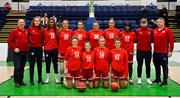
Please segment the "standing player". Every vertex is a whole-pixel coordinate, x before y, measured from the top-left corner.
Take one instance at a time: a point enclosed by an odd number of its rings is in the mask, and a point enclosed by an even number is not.
[[[73,34],[77,39],[78,37],[78,46],[83,47],[84,47],[84,44],[87,38],[87,33],[85,29],[84,31],[84,26],[83,21],[79,21],[78,24],[78,29],[73,32]]]
[[[121,40],[122,44],[121,42],[121,47],[127,51],[128,53],[128,62],[129,68],[128,66],[129,70],[129,80],[130,78],[129,83],[132,84],[135,82],[132,80],[133,66],[132,68],[133,62],[133,58],[134,46],[135,36],[135,32],[132,32],[131,29],[131,25],[128,23],[126,23],[124,27],[124,32],[122,32],[120,36],[121,36]]]
[[[81,59],[81,48],[82,47],[78,46],[78,39],[74,37],[72,39],[72,46],[69,46],[66,51],[65,56],[64,66],[65,70],[64,68],[66,75],[66,81],[67,83],[66,87],[68,88],[72,88],[73,86],[73,78],[75,81],[75,87],[77,87],[77,85],[80,80],[80,75]]]
[[[95,80],[94,87],[99,87],[100,81],[101,78],[103,81],[103,86],[105,87],[109,87],[109,75],[108,77],[109,71],[109,67],[110,55],[110,51],[109,49],[105,47],[105,39],[104,37],[100,37],[99,42],[99,47],[97,47],[94,49],[95,53]]]
[[[62,25],[63,26],[61,30],[59,31],[58,36],[58,40],[59,44],[58,49],[58,57],[60,60],[60,74],[61,76],[60,83],[63,83],[64,77],[64,63],[63,59],[64,61],[64,56],[67,48],[70,46],[71,46],[71,40],[73,31],[70,29],[69,28],[69,21],[67,20],[63,20]]]
[[[91,45],[89,41],[88,41],[86,42],[85,43],[85,51],[82,52],[81,57],[82,67],[81,65],[82,71],[81,69],[82,74],[82,78],[81,81],[86,82],[87,79],[89,82],[89,87],[92,88],[93,88],[94,76],[94,51],[91,51]]]
[[[112,49],[111,52],[112,64],[111,62],[112,70],[111,68],[112,74],[112,81],[114,82],[118,82],[119,79],[119,81],[120,88],[125,88],[127,85],[126,79],[128,79],[128,54],[126,50],[122,49],[121,50],[120,44],[121,46],[121,42],[119,38],[116,38],[115,41],[115,47],[117,48]]]
[[[152,55],[151,50],[151,44],[153,35],[152,34],[152,29],[148,28],[147,25],[148,23],[146,18],[142,18],[140,22],[141,23],[141,27],[136,30],[136,34],[137,46],[137,57],[136,55],[137,59],[138,67],[137,66],[138,78],[138,84],[141,85],[142,81],[141,83],[141,78],[142,70],[143,60],[145,59],[146,70],[147,82],[148,84],[152,84],[151,80],[150,79],[150,71],[151,69],[150,64]]]
[[[90,41],[92,45],[91,44],[93,50],[95,48],[99,45],[98,44],[99,38],[103,36],[104,35],[102,30],[99,29],[99,23],[98,22],[94,22],[93,25],[93,29],[89,31],[89,41]]]
[[[48,27],[44,29],[43,33],[45,34],[43,34],[44,40],[44,50],[45,54],[46,70],[46,74],[47,74],[45,83],[49,83],[50,74],[51,60],[52,60],[54,68],[55,78],[55,83],[59,83],[58,74],[58,63],[57,65],[58,59],[58,51],[57,46],[58,48],[57,43],[57,36],[58,28],[56,26],[55,22],[53,18],[50,18],[48,23]]]
[[[111,50],[111,49],[115,48],[114,43],[114,39],[119,36],[120,30],[116,28],[115,27],[115,20],[111,18],[109,21],[109,28],[107,28],[104,32],[105,34],[104,35],[106,39],[106,47]]]
[[[168,57],[171,57],[172,56],[172,52],[174,48],[174,44],[173,33],[169,28],[165,27],[165,22],[163,18],[159,18],[157,21],[157,27],[154,31],[153,40],[154,38],[154,47],[153,60],[155,67],[156,75],[156,79],[152,82],[156,83],[160,83],[161,81],[160,75],[161,73],[161,67],[160,69],[161,65],[163,69],[163,82],[159,85],[161,86],[165,86],[169,83],[167,83],[168,75]]]
[[[29,27],[28,31],[29,42],[30,47],[29,50],[29,55],[30,71],[30,84],[33,85],[34,85],[34,67],[36,62],[37,62],[38,76],[38,83],[40,84],[44,83],[42,81],[42,56],[43,52],[42,47],[43,41],[42,30],[40,26],[41,19],[39,18],[41,17],[34,17],[33,22],[32,20],[32,25],[33,26]]]
[[[23,80],[24,74],[24,69],[26,62],[27,58],[28,46],[28,33],[26,29],[24,28],[25,24],[24,20],[23,19],[19,19],[18,22],[18,27],[17,27],[11,31],[8,37],[8,44],[10,48],[10,50],[11,48],[13,52],[13,56],[14,68],[15,66],[14,71],[14,79],[15,87],[26,86],[26,85]]]

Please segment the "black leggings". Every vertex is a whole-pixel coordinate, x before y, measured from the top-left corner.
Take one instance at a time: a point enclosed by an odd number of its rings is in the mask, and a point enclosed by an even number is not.
[[[55,50],[45,51],[45,55],[46,69],[46,73],[50,73],[51,60],[52,60],[54,68],[54,73],[57,74],[58,74],[58,49],[53,49]]]
[[[34,68],[36,61],[37,63],[38,77],[38,81],[41,82],[42,80],[42,48],[34,48],[30,47],[29,52],[29,56],[30,70],[30,82],[34,82]]]
[[[137,51],[137,57],[136,55],[137,60],[138,68],[137,66],[138,78],[141,78],[142,72],[143,60],[145,59],[146,73],[146,77],[149,78],[150,78],[150,74],[151,70],[150,64],[152,55],[151,51]]]

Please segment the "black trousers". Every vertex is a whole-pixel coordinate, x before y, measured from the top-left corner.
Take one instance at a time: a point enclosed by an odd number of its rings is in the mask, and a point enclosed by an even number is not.
[[[34,82],[34,69],[35,63],[37,63],[38,77],[38,82],[41,82],[42,80],[42,52],[43,54],[41,46],[40,48],[34,48],[30,47],[29,52],[29,57],[30,71],[30,82]]]
[[[13,56],[14,68],[14,83],[22,83],[23,81],[24,73],[24,69],[27,59],[27,52],[19,52],[17,53],[13,52]]]
[[[58,49],[53,49],[55,50],[45,51],[45,55],[46,69],[46,73],[50,73],[51,60],[53,63],[54,69],[54,73],[57,74],[58,72]]]
[[[145,59],[146,73],[146,77],[149,78],[150,78],[150,74],[151,70],[150,64],[152,55],[151,51],[137,51],[136,57],[138,66],[137,68],[138,78],[141,78],[142,72],[142,68],[144,59]]]
[[[163,82],[167,83],[168,75],[168,58],[167,53],[153,53],[153,60],[155,68],[156,78],[157,81],[161,81],[161,77],[160,79],[161,73],[161,67],[162,65],[163,73]]]

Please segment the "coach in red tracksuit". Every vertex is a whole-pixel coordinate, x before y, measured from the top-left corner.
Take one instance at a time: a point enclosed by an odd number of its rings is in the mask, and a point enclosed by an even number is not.
[[[24,73],[24,69],[26,62],[27,58],[28,46],[28,33],[26,29],[24,29],[25,23],[23,19],[19,19],[18,22],[18,27],[17,27],[11,31],[8,37],[8,43],[9,47],[13,50],[13,54],[14,68],[15,66],[14,71],[14,77],[15,87],[26,86],[26,85],[23,81]]]
[[[33,22],[32,20],[32,25],[33,26],[29,27],[28,31],[29,43],[30,48],[29,46],[29,56],[30,72],[30,84],[33,85],[34,85],[34,67],[36,62],[37,62],[38,78],[38,83],[40,84],[44,83],[42,81],[42,53],[43,55],[42,45],[43,41],[42,30],[40,26],[40,21],[41,23],[40,17],[34,17]]]
[[[161,84],[159,85],[161,86],[165,86],[167,85],[168,73],[168,57],[171,57],[172,56],[172,52],[174,48],[174,44],[173,33],[170,29],[165,26],[165,22],[163,18],[159,18],[157,21],[157,27],[154,31],[153,37],[154,45],[153,61],[155,66],[156,75],[156,79],[152,82],[156,83],[160,83],[161,81],[160,77],[161,71],[161,67],[160,69],[161,65],[163,69],[163,80]]]
[[[137,46],[137,53],[136,55],[138,67],[137,68],[138,78],[138,82],[139,86],[141,83],[141,79],[142,69],[143,61],[145,58],[146,72],[147,82],[148,84],[152,84],[151,80],[150,79],[150,64],[152,55],[151,50],[151,45],[153,34],[152,29],[148,28],[147,26],[148,22],[146,18],[142,18],[140,22],[141,27],[136,30],[136,34]]]

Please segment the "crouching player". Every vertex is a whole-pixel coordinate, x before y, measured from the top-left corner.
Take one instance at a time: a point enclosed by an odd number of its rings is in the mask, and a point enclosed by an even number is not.
[[[68,88],[72,88],[73,86],[73,84],[75,84],[75,88],[80,80],[80,73],[81,59],[80,61],[81,48],[82,47],[78,46],[78,39],[74,37],[72,39],[72,46],[68,47],[65,54],[64,69],[65,67],[64,71],[65,69],[66,79],[67,84],[66,87]],[[73,83],[73,78],[75,81],[75,83]]]
[[[99,85],[101,77],[102,77],[103,82],[103,86],[105,87],[109,87],[109,74],[108,76],[109,72],[109,67],[110,55],[110,51],[109,49],[105,47],[105,39],[104,37],[100,37],[99,42],[99,47],[97,47],[94,49],[95,53],[95,80],[94,87],[99,87]]]
[[[94,76],[94,51],[91,51],[91,45],[89,41],[88,41],[86,42],[85,43],[85,50],[86,51],[82,52],[81,56],[82,66],[81,65],[82,70],[81,71],[82,77],[81,81],[86,82],[87,79],[89,82],[89,87],[92,88],[93,88]]]
[[[120,88],[125,88],[127,85],[127,81],[126,81],[128,77],[128,54],[126,50],[122,49],[121,50],[120,44],[121,46],[121,42],[119,38],[116,38],[115,41],[115,49],[112,49],[111,51],[111,55],[112,61],[111,66],[112,70],[111,68],[112,74],[112,82],[118,82],[119,80],[119,84]]]

